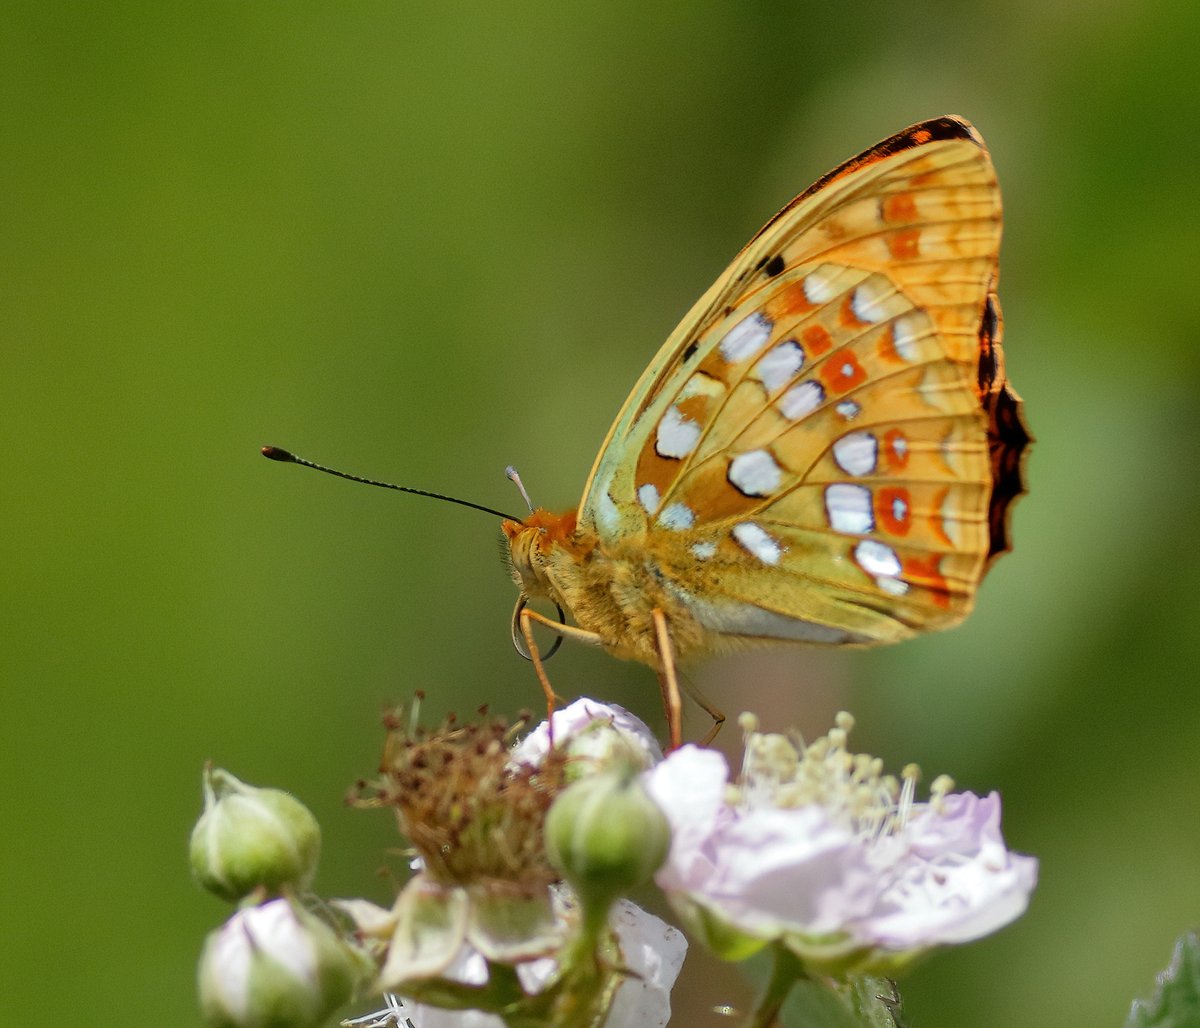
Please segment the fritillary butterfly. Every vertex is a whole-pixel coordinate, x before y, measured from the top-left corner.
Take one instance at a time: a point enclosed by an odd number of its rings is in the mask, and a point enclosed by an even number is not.
[[[1001,228],[1000,194],[989,153],[969,122],[946,116],[907,128],[829,173],[785,207],[752,239],[670,336],[629,395],[597,457],[577,510],[503,521],[520,596],[514,617],[551,705],[554,698],[532,635],[533,621],[658,670],[673,746],[682,739],[675,665],[755,641],[860,646],[892,642],[959,623],[967,614],[987,566],[1009,548],[1008,509],[1024,490],[1022,464],[1029,442],[1019,399],[1005,381],[996,285]],[[560,625],[525,606],[534,597],[548,598],[574,622]]]

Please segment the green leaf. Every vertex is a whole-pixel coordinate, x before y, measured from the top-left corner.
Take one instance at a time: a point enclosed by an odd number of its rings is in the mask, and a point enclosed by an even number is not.
[[[796,982],[782,1009],[782,1024],[806,1028],[904,1028],[900,996],[895,983],[887,979],[868,976],[855,976],[845,983],[831,983],[810,979]]]
[[[840,990],[847,995],[859,1019],[859,1023],[874,1028],[905,1028],[901,998],[897,984],[891,979],[874,976],[853,976]]]
[[[1146,1000],[1134,1000],[1126,1024],[1126,1028],[1200,1028],[1200,939],[1194,931],[1188,931],[1177,940],[1169,967],[1158,976],[1154,995]]]
[[[796,983],[790,991],[782,1008],[780,1021],[783,1025],[807,1028],[863,1028],[864,1022],[856,1016],[845,996],[826,984],[815,980],[803,980]]]

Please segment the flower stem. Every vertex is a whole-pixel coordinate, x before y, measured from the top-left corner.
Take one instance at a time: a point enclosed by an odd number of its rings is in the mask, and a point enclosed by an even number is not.
[[[761,1002],[747,1023],[747,1028],[771,1028],[779,1023],[778,1018],[783,1004],[795,983],[808,977],[799,959],[783,945],[777,944],[773,947],[773,966],[770,980]]]

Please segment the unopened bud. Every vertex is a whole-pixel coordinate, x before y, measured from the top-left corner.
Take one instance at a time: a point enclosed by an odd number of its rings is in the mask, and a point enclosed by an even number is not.
[[[356,987],[373,969],[367,958],[322,921],[294,906],[289,900],[280,899],[239,911],[208,937],[199,966],[199,998],[205,1021],[212,1028],[266,1028],[277,1025],[298,1028],[320,1025],[332,1011],[350,999]]]
[[[669,822],[632,773],[613,771],[576,781],[557,797],[546,816],[545,832],[547,855],[585,904],[610,904],[619,896],[647,882],[665,860],[670,844]]]
[[[204,788],[205,809],[191,833],[190,860],[196,879],[208,890],[225,899],[235,902],[259,888],[275,894],[287,886],[301,891],[309,885],[315,873],[320,847],[320,829],[312,814],[296,798],[281,790],[248,786],[223,770],[210,768],[205,771]]]

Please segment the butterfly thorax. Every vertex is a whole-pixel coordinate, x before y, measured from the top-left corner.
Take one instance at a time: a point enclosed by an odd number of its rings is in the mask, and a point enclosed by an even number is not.
[[[530,598],[544,597],[562,606],[578,627],[597,635],[602,646],[617,656],[656,665],[659,658],[654,647],[653,610],[657,608],[666,614],[675,653],[682,658],[696,654],[704,634],[657,568],[652,551],[631,538],[612,551],[601,543],[596,534],[578,525],[575,510],[560,515],[538,509],[523,522],[505,521],[502,526],[510,547],[512,576],[523,596]]]

